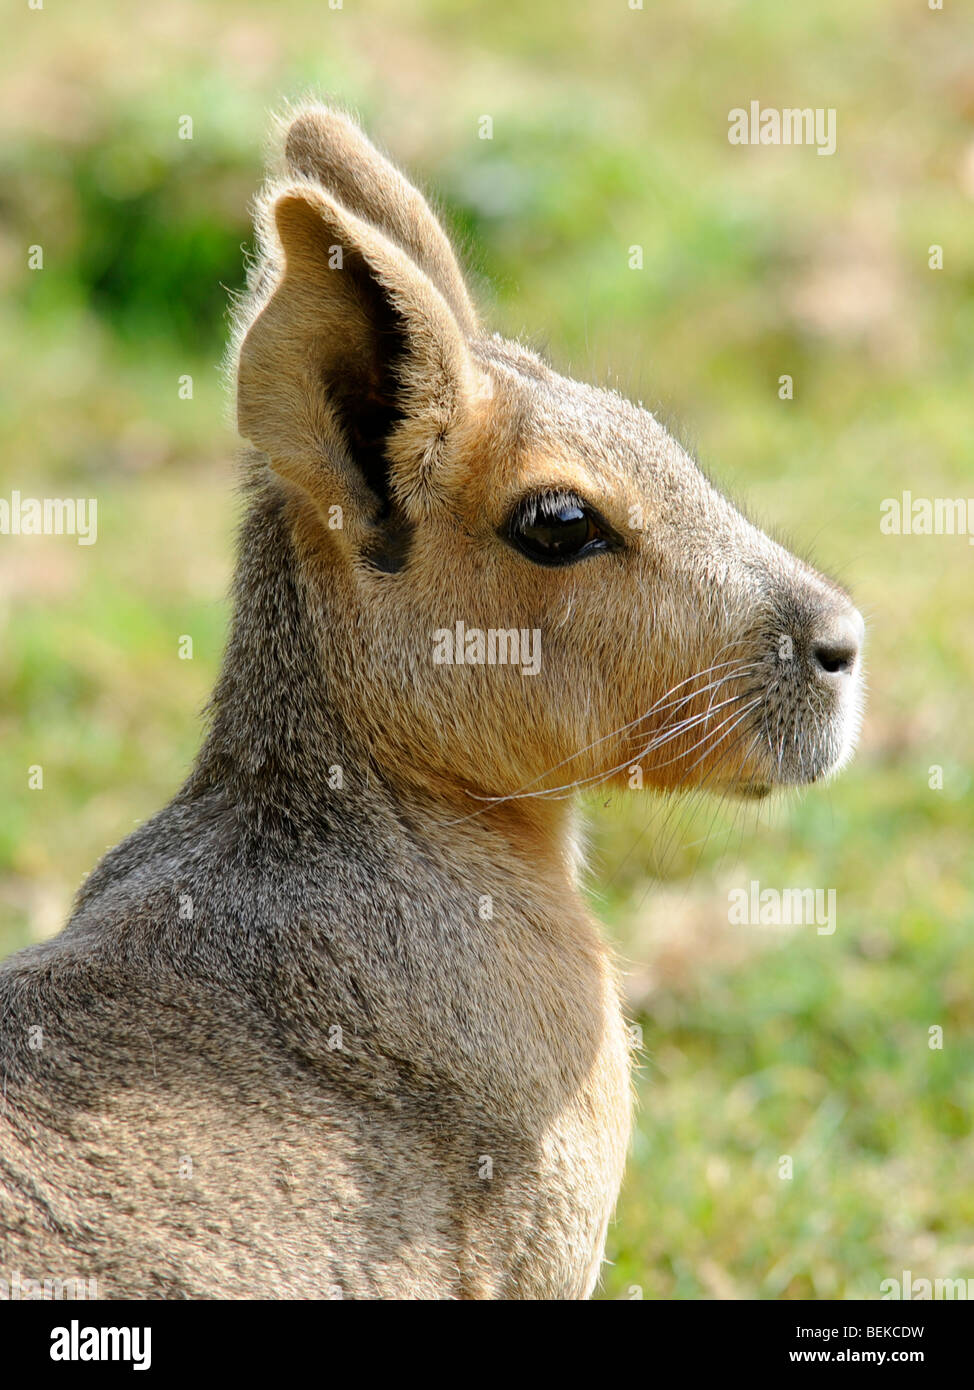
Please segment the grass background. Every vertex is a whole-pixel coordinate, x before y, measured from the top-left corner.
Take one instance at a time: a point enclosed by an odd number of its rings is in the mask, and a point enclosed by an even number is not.
[[[973,552],[965,538],[881,536],[880,502],[891,495],[974,496],[971,420],[974,156],[974,19],[955,3],[933,12],[920,0],[823,0],[802,8],[765,0],[682,0],[679,6],[539,0],[530,7],[439,0],[170,4],[47,3],[14,13],[0,57],[0,495],[98,497],[99,541],[0,536],[0,953],[58,931],[80,879],[102,851],[174,793],[191,760],[225,632],[234,517],[233,450],[220,373],[228,289],[239,286],[269,109],[308,90],[336,94],[441,202],[497,329],[543,341],[558,367],[623,388],[660,412],[718,481],[779,535],[851,586],[868,617],[871,694],[861,753],[840,781],[759,811],[624,798],[591,807],[591,895],[626,961],[630,1013],[643,1033],[634,1149],[610,1242],[604,1297],[878,1297],[883,1278],[974,1277],[972,790]],[[756,877],[764,885],[836,888],[837,932],[729,927],[726,892]],[[754,99],[766,106],[835,107],[838,150],[729,146],[727,112]],[[27,271],[27,246],[41,244],[44,270]],[[43,765],[44,790],[28,790],[28,767]],[[176,658],[181,635],[194,637],[194,660]],[[781,374],[794,376],[794,400],[778,399]],[[929,245],[944,246],[944,269],[928,268]],[[180,116],[193,116],[193,140],[176,138]],[[632,244],[644,247],[643,271],[627,268]],[[181,375],[193,376],[193,400],[178,398]],[[494,139],[477,138],[483,114],[493,117]],[[929,1027],[944,1028],[943,1049],[928,1047]]]

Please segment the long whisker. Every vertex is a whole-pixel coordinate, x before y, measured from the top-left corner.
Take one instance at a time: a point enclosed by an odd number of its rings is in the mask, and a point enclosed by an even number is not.
[[[691,797],[672,795],[665,808],[660,828],[671,827],[662,846],[657,838],[656,848],[663,860],[667,859],[678,828],[676,817],[678,811],[688,812],[691,819],[695,816],[721,769],[746,737],[746,729],[744,734],[728,743],[714,765],[701,780]],[[606,888],[614,881],[646,835],[657,817],[650,816],[641,830],[635,837],[626,854],[603,884]],[[744,756],[744,762],[763,735],[759,730],[753,737]],[[688,769],[671,790],[674,794],[682,787],[692,769]],[[651,882],[636,907],[638,911],[652,887]],[[710,831],[704,841],[709,838]]]
[[[641,753],[634,758],[630,757],[608,770],[577,779],[563,786],[509,794],[504,800],[556,797],[558,793],[570,792],[588,785],[603,782],[627,767],[636,765],[656,748],[709,721],[713,714],[728,705],[737,703],[743,696],[735,695],[715,707],[680,722],[678,726],[665,732],[662,736],[652,739]],[[701,746],[705,739],[697,742],[678,756],[683,756]],[[667,766],[666,762],[654,766]],[[760,701],[756,699],[749,708]],[[717,728],[723,727],[724,720]]]
[[[743,736],[741,736],[729,743],[723,754],[701,783],[694,813],[703,802],[704,795],[709,789],[710,783],[714,781],[717,773],[743,740]],[[697,865],[703,853],[703,848],[709,840],[720,807],[718,803],[697,857]],[[651,878],[634,910],[637,916],[653,887],[653,882]],[[680,802],[674,802],[674,806],[678,806]]]
[[[676,841],[680,825],[694,819],[707,797],[710,788],[709,784],[723,761],[722,756],[715,766],[691,792],[678,794],[685,780],[681,778],[663,803],[657,803],[641,829],[634,838],[626,854],[603,885],[606,889],[614,882],[652,829],[656,830],[653,847],[655,856],[661,862],[667,861]]]
[[[495,805],[511,800],[526,798],[529,789],[544,778],[603,743],[623,735],[640,724],[674,704],[670,697],[676,692],[694,680],[699,680],[723,668],[734,667],[717,680],[680,698],[675,704],[677,708],[681,705],[753,670],[758,663],[739,664],[732,661],[717,662],[694,674],[670,688],[643,714],[586,745],[547,769],[525,784],[515,792],[496,797],[479,796],[471,791],[467,793],[471,798]],[[483,807],[451,822],[451,824],[459,824],[481,813]]]

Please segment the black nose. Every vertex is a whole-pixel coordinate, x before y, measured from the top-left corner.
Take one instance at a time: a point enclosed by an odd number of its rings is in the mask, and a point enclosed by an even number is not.
[[[812,662],[822,677],[832,678],[851,673],[855,666],[861,649],[864,632],[864,622],[858,611],[853,609],[821,616],[816,622],[809,638],[809,650]]]

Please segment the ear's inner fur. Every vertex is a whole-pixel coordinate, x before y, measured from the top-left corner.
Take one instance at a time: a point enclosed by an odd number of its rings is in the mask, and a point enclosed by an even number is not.
[[[308,491],[323,515],[339,503],[345,518],[339,527],[346,544],[384,571],[402,568],[409,546],[411,501],[421,510],[440,449],[469,390],[469,355],[454,316],[434,285],[397,245],[319,190],[300,186],[284,192],[272,205],[272,234],[284,254],[276,284],[252,322],[241,345],[238,374],[238,421],[241,432],[266,454],[273,468]]]
[[[388,441],[394,429],[406,416],[402,407],[400,374],[407,356],[406,326],[359,254],[350,250],[345,254],[344,273],[353,278],[364,331],[348,347],[348,356],[322,365],[321,384],[337,412],[352,460],[379,504],[372,519],[375,530],[363,552],[380,569],[395,571],[405,562],[411,528],[396,504],[391,487]]]

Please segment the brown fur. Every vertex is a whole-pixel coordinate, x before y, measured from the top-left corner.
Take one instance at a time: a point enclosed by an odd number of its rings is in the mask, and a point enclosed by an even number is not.
[[[526,349],[482,333],[450,245],[424,200],[344,115],[312,106],[291,114],[281,169],[259,200],[260,257],[240,312],[233,354],[250,505],[240,544],[233,629],[196,771],[170,805],[110,853],[90,877],[60,938],[8,960],[0,972],[4,1103],[0,1129],[2,1277],[95,1277],[104,1296],[584,1297],[592,1293],[623,1168],[630,1121],[629,1054],[610,954],[581,901],[571,784],[627,780],[633,764],[660,790],[708,784],[749,794],[825,775],[848,756],[856,732],[861,622],[840,590],[746,523],[651,416],[614,394],[564,380]],[[535,564],[509,542],[509,518],[527,494],[573,494],[595,509],[618,544],[563,568]],[[469,629],[539,629],[542,666],[435,664],[432,635],[460,621]]]

